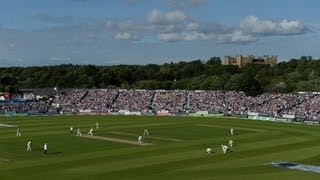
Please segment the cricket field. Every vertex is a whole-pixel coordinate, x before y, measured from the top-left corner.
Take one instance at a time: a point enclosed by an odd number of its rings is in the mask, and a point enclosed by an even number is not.
[[[230,179],[263,180],[276,179],[287,180],[300,179],[298,180],[320,179],[320,173],[269,166],[267,163],[282,161],[316,166],[320,166],[320,126],[312,125],[259,121],[230,118],[190,117],[175,116],[171,117],[151,116],[87,116],[61,115],[56,116],[42,116],[0,117],[0,180],[25,179],[39,180],[56,179],[62,180],[79,179],[136,179],[140,180],[145,179],[152,180],[159,179],[163,180],[170,179],[209,179],[226,180]],[[235,145],[224,155],[221,147],[222,143],[227,145],[231,138]],[[144,129],[148,129],[150,135],[144,135],[142,144],[137,143],[138,136],[143,135]],[[32,151],[26,151],[28,140],[32,140]],[[44,143],[48,143],[48,153],[44,154],[43,147]],[[94,130],[92,137],[87,134],[91,126]],[[211,147],[214,153],[206,154],[206,148]],[[21,131],[21,137],[16,136],[17,126]],[[76,136],[78,127],[81,131],[82,136]],[[234,135],[230,136],[230,128],[234,129]],[[72,136],[69,132],[72,125],[74,129]],[[98,121],[99,128],[95,129]],[[5,125],[12,125],[12,128]]]

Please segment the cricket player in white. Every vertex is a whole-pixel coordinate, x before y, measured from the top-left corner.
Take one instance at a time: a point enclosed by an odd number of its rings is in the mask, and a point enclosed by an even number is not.
[[[27,151],[31,151],[31,142],[33,141],[29,140],[27,144]]]
[[[232,127],[230,130],[231,135],[233,135],[233,131],[234,131]]]
[[[230,147],[233,147],[233,140],[229,140],[229,143]]]
[[[89,135],[93,136],[93,134],[92,131],[93,133],[93,128],[91,128],[88,133]]]
[[[212,150],[211,148],[207,148],[206,150],[207,154],[211,154]]]
[[[81,133],[79,127],[77,130],[77,136],[81,136]]]
[[[47,154],[47,143],[45,143],[44,146],[44,154]]]
[[[96,124],[96,129],[99,129],[99,125],[97,121]]]
[[[149,133],[147,129],[144,129],[144,133],[142,134],[146,135],[149,135]]]
[[[228,147],[225,145],[221,145],[224,155],[227,151]]]
[[[21,128],[18,128],[16,134],[16,136],[21,136],[20,129]]]
[[[71,126],[70,129],[70,133],[72,136],[73,132],[73,126]]]
[[[140,143],[142,143],[142,138],[144,137],[140,136],[138,138],[138,143],[142,144]]]

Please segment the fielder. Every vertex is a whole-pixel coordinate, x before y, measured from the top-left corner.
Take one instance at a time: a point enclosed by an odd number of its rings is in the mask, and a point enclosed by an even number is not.
[[[96,129],[99,129],[99,125],[97,121],[96,124]]]
[[[233,147],[233,140],[229,140],[229,146],[232,147]]]
[[[81,136],[81,133],[79,127],[77,130],[77,136]]]
[[[47,143],[45,143],[44,146],[44,154],[47,154]]]
[[[224,155],[227,151],[228,149],[229,148],[225,145],[221,145]]]
[[[231,135],[235,134],[233,133],[234,131],[232,127],[230,130]]]
[[[73,126],[71,126],[70,129],[70,133],[72,136],[73,132]]]
[[[149,135],[149,133],[147,129],[144,129],[144,133],[142,134],[146,135]]]
[[[207,148],[206,151],[207,154],[211,154],[212,150],[211,148]]]
[[[27,151],[31,151],[31,142],[33,141],[29,140],[27,144]]]
[[[92,126],[88,133],[89,135],[93,136],[93,132],[92,134],[93,130],[93,129]]]
[[[138,138],[138,143],[141,144],[142,144],[142,138],[144,137],[140,136]]]
[[[21,128],[18,128],[16,134],[16,136],[21,136],[20,129]]]

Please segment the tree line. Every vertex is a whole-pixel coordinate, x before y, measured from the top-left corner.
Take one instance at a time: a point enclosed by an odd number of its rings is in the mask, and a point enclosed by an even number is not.
[[[281,62],[273,66],[268,65],[254,64],[247,65],[242,68],[232,65],[222,65],[220,57],[211,57],[208,61],[200,60],[196,60],[188,62],[184,61],[167,63],[160,65],[155,64],[139,65],[117,65],[109,66],[79,65],[65,64],[53,66],[13,67],[4,67],[0,68],[0,91],[16,92],[20,89],[25,88],[52,88],[58,85],[61,88],[112,88],[135,89],[169,89],[202,90],[230,90],[243,91],[248,95],[257,95],[266,92],[277,92],[286,93],[298,91],[320,91],[320,59],[314,59],[310,56],[303,56],[299,59],[291,59],[286,62]]]

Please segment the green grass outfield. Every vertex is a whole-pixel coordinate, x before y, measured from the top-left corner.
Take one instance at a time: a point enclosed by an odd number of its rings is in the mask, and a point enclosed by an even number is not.
[[[20,126],[22,137],[16,137],[16,127],[0,127],[0,180],[10,179],[69,179],[149,179],[215,179],[219,180],[226,179],[250,179],[254,180],[267,179],[304,179],[320,179],[320,174],[309,172],[272,167],[263,164],[275,161],[286,161],[312,165],[320,165],[320,126],[256,121],[237,119],[226,119],[198,117],[168,117],[146,116],[28,116],[24,117],[0,117],[0,123]],[[150,135],[145,137],[144,141],[153,145],[143,145],[130,144],[99,139],[93,139],[75,136],[78,126],[83,134],[87,134],[91,126],[95,129],[93,133],[97,136],[121,139],[136,142],[138,136],[142,134],[145,127],[149,130]],[[229,139],[233,139],[235,145],[229,153],[223,154],[220,144],[227,144]],[[32,140],[32,152],[26,152],[27,140]],[[44,156],[42,147],[46,141],[48,145],[48,154]],[[207,147],[211,147],[215,152],[208,156],[205,152]],[[74,128],[74,135],[70,135],[69,129],[72,124]],[[229,128],[234,128],[236,134],[231,137]],[[99,130],[95,128],[96,121],[100,126]]]

